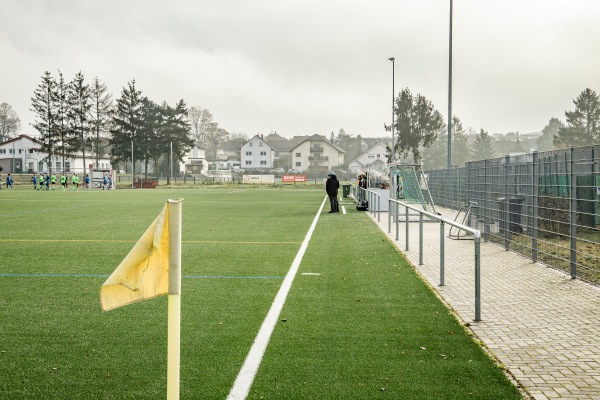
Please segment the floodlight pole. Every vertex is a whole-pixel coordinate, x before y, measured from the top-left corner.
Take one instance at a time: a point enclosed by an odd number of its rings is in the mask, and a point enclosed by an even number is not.
[[[391,56],[388,60],[392,61],[392,117],[391,130],[392,134],[391,149],[390,164],[393,165],[395,157],[395,143],[394,145],[395,137],[394,139],[395,133],[395,128],[394,124],[395,118],[394,106],[395,94],[395,90],[394,86],[395,82],[395,58]],[[390,166],[389,175],[390,198],[393,198],[394,186],[391,167]]]
[[[131,149],[132,167],[132,188],[134,188],[134,178],[135,180],[134,173],[134,156],[133,143],[133,139],[131,142]]]
[[[450,0],[449,27],[449,69],[448,92],[448,133],[447,166],[448,170],[452,168],[452,43],[453,21],[453,0]]]

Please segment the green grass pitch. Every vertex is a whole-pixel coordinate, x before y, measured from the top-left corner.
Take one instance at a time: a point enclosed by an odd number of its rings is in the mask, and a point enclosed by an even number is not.
[[[239,189],[128,190],[68,192],[0,191],[0,399],[162,399],[166,398],[167,300],[165,296],[103,313],[99,303],[99,288],[158,214],[168,198],[183,197],[181,399],[225,399],[262,322],[324,198],[323,190],[247,190]],[[344,201],[348,214],[329,214],[326,203],[248,397],[257,399],[520,399],[518,391],[428,288],[393,246],[364,213],[357,212],[350,201]]]

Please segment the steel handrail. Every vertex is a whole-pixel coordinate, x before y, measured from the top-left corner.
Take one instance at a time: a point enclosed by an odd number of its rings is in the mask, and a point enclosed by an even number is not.
[[[395,199],[389,199],[388,234],[391,230],[391,219],[392,209],[394,209],[396,225],[396,240],[398,240],[399,224],[398,211],[400,206],[405,207],[405,233],[405,243],[406,251],[409,251],[409,209],[419,213],[419,265],[423,265],[423,218],[424,216],[440,222],[440,286],[444,286],[444,262],[445,232],[444,223],[473,234],[474,238],[474,258],[475,280],[475,321],[481,321],[481,293],[480,288],[481,284],[480,267],[480,254],[481,233],[480,231],[433,213],[423,210],[411,205]]]

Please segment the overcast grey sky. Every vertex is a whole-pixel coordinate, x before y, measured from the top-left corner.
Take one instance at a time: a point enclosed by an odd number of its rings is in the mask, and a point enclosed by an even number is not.
[[[34,134],[30,100],[46,69],[56,76],[59,68],[68,81],[80,70],[89,82],[96,76],[106,83],[116,100],[125,84],[135,77],[138,89],[154,101],[173,103],[182,98],[190,105],[208,108],[221,128],[250,135],[275,131],[286,137],[301,134],[329,134],[342,128],[348,133],[369,137],[387,135],[382,126],[391,122],[392,84],[392,56],[396,58],[395,81],[396,94],[404,87],[428,97],[447,120],[448,48],[449,0],[185,0],[175,1],[153,0],[37,0],[2,0],[0,6],[0,102],[10,103],[21,118],[23,133]],[[553,116],[564,120],[564,111],[573,109],[572,100],[587,87],[600,93],[600,0],[454,0],[454,46],[453,113],[461,119],[465,127],[483,128],[492,133],[540,131]]]

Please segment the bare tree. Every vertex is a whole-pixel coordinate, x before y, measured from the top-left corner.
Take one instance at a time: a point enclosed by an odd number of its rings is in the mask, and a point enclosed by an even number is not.
[[[191,134],[196,146],[204,148],[207,144],[206,142],[212,128],[213,121],[213,117],[209,110],[196,106],[192,106],[188,111],[188,117],[191,129]]]
[[[13,109],[8,103],[2,103],[0,106],[0,142],[1,142],[11,137],[21,130],[21,123],[20,119],[17,114]]]

